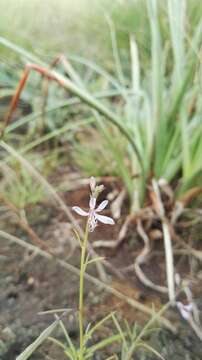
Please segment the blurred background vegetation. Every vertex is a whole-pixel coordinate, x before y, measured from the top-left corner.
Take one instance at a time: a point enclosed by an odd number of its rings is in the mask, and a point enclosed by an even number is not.
[[[188,180],[197,174],[199,169],[201,143],[196,130],[194,143],[187,146],[188,132],[199,126],[200,99],[196,100],[196,86],[200,89],[200,67],[196,59],[200,51],[200,44],[202,3],[196,0],[177,2],[173,0],[154,1],[138,0],[115,0],[111,2],[104,0],[88,0],[62,1],[46,0],[42,2],[38,0],[28,1],[0,0],[0,13],[3,14],[0,24],[0,93],[1,101],[0,114],[3,118],[27,61],[40,62],[48,66],[58,54],[64,54],[74,68],[73,81],[79,79],[79,86],[83,86],[95,96],[101,96],[103,102],[116,113],[134,138],[145,166],[146,178],[152,170],[157,177],[164,177],[171,182],[180,176],[183,167],[184,175]],[[24,152],[33,149],[46,139],[36,141],[35,137],[38,132],[42,138],[44,123],[47,130],[52,132],[47,140],[64,133],[66,128],[57,133],[58,127],[64,126],[66,119],[70,120],[77,119],[88,123],[96,121],[97,132],[91,127],[87,127],[91,137],[99,140],[91,144],[95,151],[89,156],[88,137],[76,138],[74,131],[65,136],[72,139],[74,161],[83,169],[85,174],[104,175],[110,173],[120,175],[131,197],[134,184],[130,174],[139,171],[137,163],[121,136],[117,134],[116,129],[101,122],[80,105],[68,106],[66,92],[56,84],[50,83],[48,97],[46,101],[46,116],[39,114],[42,108],[44,94],[40,76],[33,72],[22,94],[19,106],[25,113],[13,115],[18,121],[7,128],[8,138],[17,137],[13,130],[24,123],[29,124],[29,129],[25,131],[26,137],[18,132],[18,136],[22,136],[21,149],[25,146]],[[163,105],[160,123],[154,125],[156,114],[152,112],[156,102]],[[198,110],[193,115],[191,126],[188,113],[184,121],[182,111],[187,112],[186,105],[188,100],[190,108],[198,106]],[[134,91],[135,85],[142,94],[137,105],[132,97],[126,95],[125,91]],[[117,142],[120,146],[120,152],[116,155],[117,144],[111,142],[108,135],[112,132],[117,135]],[[163,148],[161,137],[165,136],[170,147],[167,154]],[[176,156],[177,140],[180,135],[182,142],[178,152],[178,159],[174,165],[173,160]],[[180,23],[184,6],[186,5],[184,22],[182,28]],[[98,153],[102,153],[101,165],[97,165],[96,158]],[[113,91],[118,91],[123,99],[113,97]],[[139,84],[133,85],[135,73],[138,74]],[[125,154],[129,153],[129,159],[133,169],[129,168]],[[190,164],[198,161],[193,170],[187,171]],[[181,72],[181,81],[176,82],[176,73]],[[180,112],[181,123],[177,126],[175,121]],[[136,45],[138,59],[134,59],[134,54]],[[159,134],[149,139],[151,132]],[[133,36],[135,40],[132,47],[130,41]],[[67,75],[59,65],[59,71]],[[188,80],[190,85],[193,89],[187,89]],[[166,101],[170,97],[169,106]],[[160,160],[159,147],[162,154]],[[29,51],[28,56],[23,51]],[[148,121],[144,127],[146,117]],[[161,130],[157,131],[161,123]]]
[[[18,44],[40,55],[48,58],[55,56],[58,52],[73,53],[99,61],[108,60],[106,57],[110,56],[111,50],[111,45],[109,28],[107,17],[111,17],[115,25],[119,42],[119,46],[123,54],[129,48],[128,37],[129,33],[134,33],[143,53],[148,51],[149,32],[148,19],[146,7],[146,0],[116,0],[112,1],[104,0],[62,0],[57,2],[53,0],[34,0],[30,1],[22,0],[17,1],[13,0],[0,0],[0,12],[3,16],[1,17],[0,30],[1,35]],[[189,0],[187,3],[189,19],[194,27],[200,19],[202,8],[202,3],[197,0]],[[167,19],[166,0],[157,0],[160,8],[159,18],[162,28],[164,28],[164,36],[168,36]],[[2,54],[3,49],[0,49]]]

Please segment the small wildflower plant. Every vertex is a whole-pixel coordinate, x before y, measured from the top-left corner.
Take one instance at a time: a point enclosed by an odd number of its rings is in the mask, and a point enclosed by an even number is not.
[[[103,185],[96,185],[96,180],[92,176],[90,179],[90,191],[89,210],[85,211],[76,205],[71,209],[81,216],[82,216],[87,218],[83,240],[81,240],[77,232],[75,231],[77,237],[81,248],[80,267],[79,296],[78,319],[79,317],[79,344],[74,344],[69,335],[63,323],[62,318],[68,311],[63,312],[61,317],[55,315],[56,319],[51,325],[42,332],[40,336],[19,355],[15,360],[27,360],[35,351],[47,338],[62,349],[67,358],[71,360],[81,360],[94,359],[94,355],[99,351],[106,347],[109,347],[116,342],[120,344],[120,360],[131,360],[134,352],[136,348],[141,347],[154,353],[159,358],[163,360],[165,359],[157,352],[142,341],[142,338],[146,333],[149,323],[143,329],[138,336],[137,332],[130,329],[128,323],[124,331],[121,327],[114,313],[110,313],[94,325],[88,324],[85,328],[84,321],[84,287],[85,273],[88,265],[93,262],[100,261],[103,259],[99,257],[91,259],[88,253],[88,245],[89,233],[93,232],[97,226],[99,222],[110,225],[114,225],[114,221],[111,217],[100,215],[100,212],[104,210],[108,204],[107,200],[102,201],[97,207],[97,198],[104,189]],[[93,335],[104,323],[111,319],[119,333],[114,334],[91,345]],[[65,342],[60,341],[50,336],[57,326],[60,326],[65,337]],[[115,360],[119,358],[114,354],[105,360]],[[54,313],[54,309],[48,312]]]
[[[79,207],[75,206],[72,209],[78,214],[82,216],[87,217],[84,239],[82,243],[80,240],[81,248],[80,275],[80,280],[79,303],[79,317],[80,339],[80,359],[84,359],[85,348],[84,329],[83,309],[84,305],[83,297],[84,293],[84,277],[85,271],[89,262],[88,260],[87,249],[88,238],[89,232],[93,232],[97,226],[97,222],[99,221],[105,224],[113,225],[114,221],[112,218],[98,214],[107,206],[108,202],[109,201],[105,200],[96,208],[97,198],[104,188],[103,184],[97,187],[95,178],[91,176],[90,183],[90,189],[91,191],[89,205],[89,211],[87,212]]]
[[[98,223],[98,221],[104,224],[114,225],[114,220],[111,218],[100,214],[100,212],[104,210],[108,204],[108,200],[104,200],[101,204],[97,206],[97,198],[104,189],[104,185],[96,185],[96,180],[92,176],[90,179],[90,189],[89,212],[85,211],[76,205],[71,209],[81,216],[87,217],[83,241],[75,230],[81,248],[80,267],[79,298],[79,306],[78,310],[79,324],[79,346],[74,345],[62,321],[62,317],[56,317],[56,321],[46,329],[44,331],[35,342],[30,345],[22,354],[17,357],[17,360],[27,360],[40,344],[47,338],[60,347],[64,352],[68,359],[75,360],[79,360],[92,359],[95,352],[115,342],[120,342],[122,335],[119,333],[90,346],[89,343],[95,331],[109,319],[114,319],[114,314],[111,313],[92,327],[90,323],[85,329],[84,324],[84,282],[85,274],[88,264],[101,260],[102,258],[91,259],[87,251],[88,243],[89,233],[94,231]],[[50,337],[51,333],[59,324],[65,336],[67,344],[62,343],[54,338]]]

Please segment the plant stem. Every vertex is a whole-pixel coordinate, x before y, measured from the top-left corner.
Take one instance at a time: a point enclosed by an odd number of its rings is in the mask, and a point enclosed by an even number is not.
[[[84,278],[86,266],[86,254],[88,238],[89,230],[88,226],[88,222],[87,220],[85,231],[84,239],[82,243],[81,251],[80,270],[80,279],[79,298],[79,320],[80,340],[80,348],[79,359],[81,360],[83,359],[83,355],[84,335],[84,300]]]

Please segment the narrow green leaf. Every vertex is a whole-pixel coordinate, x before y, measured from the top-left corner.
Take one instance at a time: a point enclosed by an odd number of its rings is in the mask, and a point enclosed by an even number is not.
[[[17,360],[27,360],[35,351],[50,335],[53,331],[58,325],[59,324],[59,320],[57,320],[53,323],[41,333],[39,337],[22,352],[16,359]]]
[[[88,349],[87,350],[86,355],[86,359],[88,359],[92,357],[92,356],[96,351],[108,346],[115,342],[120,342],[121,340],[121,335],[119,334],[115,335],[113,335],[107,338],[92,346]]]
[[[165,358],[157,351],[153,348],[147,344],[146,343],[142,343],[140,344],[139,345],[139,346],[144,348],[148,351],[152,353],[162,360],[165,360]]]

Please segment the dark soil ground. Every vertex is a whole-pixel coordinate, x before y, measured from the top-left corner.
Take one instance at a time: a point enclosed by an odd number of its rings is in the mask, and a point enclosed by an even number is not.
[[[0,257],[0,360],[14,360],[18,354],[40,334],[53,320],[53,315],[37,315],[42,311],[61,308],[77,309],[78,293],[78,277],[55,263],[29,252],[23,248],[4,239],[0,239],[1,244]],[[64,259],[74,265],[79,266],[79,251],[70,240],[72,236],[65,214],[52,203],[44,203],[33,209],[28,209],[27,212],[30,223],[37,233],[56,254],[60,258]],[[146,340],[168,360],[202,360],[202,345],[200,341],[185,321],[180,318],[176,311],[172,310],[167,314],[178,328],[178,334],[174,335],[166,329],[157,330]],[[147,319],[144,315],[115,297],[104,292],[86,281],[85,293],[86,315],[88,322],[94,322],[111,311],[116,310],[119,317],[127,319],[132,326],[137,321],[141,327]],[[167,300],[160,295],[144,287],[136,278],[133,269],[121,279],[111,274],[111,284],[125,294],[149,306],[153,303],[157,309]],[[99,254],[104,255],[114,268],[121,270],[132,264],[135,256],[141,248],[142,244],[137,238],[135,228],[131,228],[128,237],[118,249],[112,250],[99,250]],[[176,257],[177,272],[184,272],[189,279],[193,280],[193,290],[198,307],[202,309],[202,296],[200,264],[191,262],[192,275],[190,275],[190,264],[185,257]],[[164,281],[165,266],[163,256],[152,258],[144,267],[144,271],[152,281],[159,284]],[[37,360],[47,359],[52,360],[65,360],[63,353],[51,342],[47,341],[30,359]],[[88,189],[84,186],[82,189],[63,195],[65,201],[70,206],[75,204],[85,208],[88,203]],[[116,239],[120,226],[119,222],[115,227],[99,226],[94,233],[92,239],[103,239],[107,240]],[[1,225],[4,230],[32,243],[30,238],[16,226],[11,216]],[[75,317],[71,314],[65,316],[64,321],[71,336],[74,341],[78,340],[78,329]],[[139,360],[151,360],[157,357],[138,351],[133,358]],[[105,338],[113,330],[113,326],[104,327],[100,336]],[[107,354],[103,352],[97,355],[95,359],[107,359]],[[95,267],[90,267],[90,274],[99,277]],[[62,336],[59,330],[54,335],[59,338]],[[119,350],[110,348],[108,354]],[[162,244],[154,245],[161,249]]]

